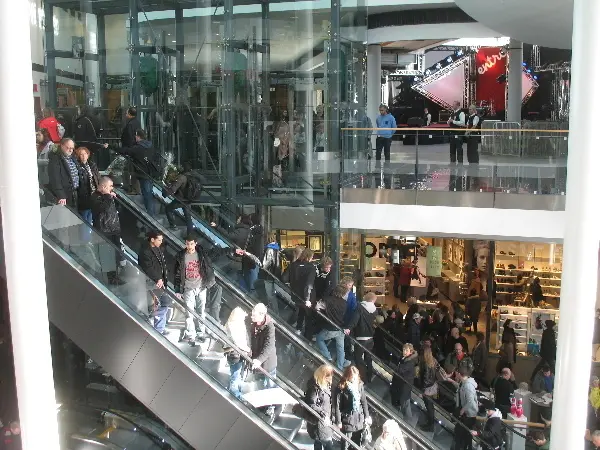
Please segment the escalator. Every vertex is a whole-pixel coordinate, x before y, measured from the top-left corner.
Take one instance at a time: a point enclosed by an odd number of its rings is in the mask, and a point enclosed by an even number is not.
[[[56,326],[105,369],[111,376],[172,429],[193,448],[212,449],[224,449],[237,448],[242,441],[248,449],[297,449],[294,430],[300,426],[301,420],[291,416],[286,427],[274,428],[267,423],[267,416],[237,400],[227,392],[228,372],[222,370],[222,358],[213,353],[201,358],[190,357],[176,345],[154,330],[147,321],[147,308],[140,308],[146,297],[146,278],[126,254],[120,255],[127,260],[127,283],[123,286],[112,286],[107,283],[106,273],[114,270],[116,248],[88,227],[79,216],[62,206],[43,206],[42,212],[49,318]],[[280,379],[274,382],[291,405],[297,401],[298,395]],[[213,346],[218,350],[231,344],[224,335],[217,330],[212,335]]]
[[[223,311],[218,319],[223,323],[227,317],[227,311],[237,306],[248,308],[259,302],[267,304],[270,312],[277,320],[279,356],[285,358],[290,357],[299,360],[298,353],[305,359],[310,355],[310,359],[324,363],[328,363],[316,348],[299,335],[286,323],[295,308],[290,289],[264,270],[257,284],[257,291],[250,294],[241,290],[238,281],[238,264],[225,258],[213,261],[218,283],[222,287],[224,294]],[[432,445],[436,448],[450,448],[453,438],[454,422],[450,414],[438,407],[436,417],[437,425],[434,432],[424,432],[416,427],[420,411],[424,409],[424,404],[420,396],[415,395],[415,412],[410,422],[404,422],[400,417],[396,408],[392,406],[388,388],[394,371],[380,362],[376,371],[377,375],[369,385],[368,393],[370,407],[380,410],[382,415],[395,420],[401,424],[405,433],[411,436],[413,440]],[[164,235],[164,250],[172,268],[174,255],[183,247],[182,230],[174,231],[164,226],[165,220],[159,216],[156,220],[149,217],[140,205],[141,197],[132,197],[119,190],[118,197],[121,207],[121,217],[124,224],[123,240],[130,248],[139,248],[147,232],[158,227]],[[224,234],[218,234],[214,228],[207,226],[195,216],[194,220],[200,243],[206,248],[210,248],[214,245],[231,245]],[[287,375],[301,391],[311,372],[306,370],[303,376],[297,373]],[[181,324],[183,319],[174,315],[171,319],[171,323]],[[161,203],[164,199],[156,187],[155,194]],[[306,366],[314,369],[320,363],[310,364],[303,361]]]
[[[154,330],[148,322],[147,284],[152,284],[136,265],[135,251],[126,244],[121,251],[88,227],[77,214],[62,206],[52,205],[42,207],[42,215],[49,315],[52,322],[144,405],[194,448],[211,449],[239,448],[240,442],[247,449],[304,448],[312,445],[301,419],[290,413],[292,405],[301,401],[302,390],[312,373],[323,361],[313,355],[278,328],[276,337],[278,344],[278,369],[275,392],[265,391],[266,395],[275,395],[284,410],[273,424],[258,407],[271,403],[257,404],[256,383],[245,383],[244,401],[239,401],[227,391],[229,375],[222,349],[227,346],[235,348],[216,321],[209,317],[204,320],[194,311],[189,311],[196,319],[205,323],[210,339],[194,348],[186,343],[179,343],[177,331],[165,337]],[[381,425],[391,416],[386,409],[371,401],[369,405],[373,422],[373,435],[378,435]],[[115,271],[115,251],[127,262],[121,274],[126,283],[121,286],[108,284],[108,273]],[[177,314],[185,313],[185,305],[173,296],[171,328],[177,328]],[[407,433],[419,449],[439,449],[407,428]],[[228,308],[240,294],[226,284],[222,284]],[[238,305],[249,311],[251,306],[240,301]],[[347,439],[335,430],[338,441]]]
[[[250,294],[241,290],[238,286],[238,267],[228,261],[215,261],[216,273],[220,285],[224,286],[225,294],[225,305],[230,305],[230,309],[239,304],[245,304],[250,307],[260,301],[267,304],[271,313],[277,318],[278,332],[287,339],[295,341],[295,345],[302,347],[302,352],[312,354],[313,358],[323,360],[319,352],[300,336],[295,335],[294,330],[286,323],[295,308],[294,295],[290,292],[288,287],[266,271],[261,270],[256,292]],[[396,371],[386,362],[372,355],[376,368],[376,375],[369,385],[368,393],[370,402],[380,408],[385,415],[398,421],[406,432],[418,441],[433,443],[440,448],[451,448],[454,426],[461,426],[452,415],[451,411],[446,410],[439,405],[435,405],[436,426],[433,432],[424,432],[416,427],[420,413],[425,407],[421,392],[417,389],[413,389],[414,411],[412,420],[406,423],[400,419],[397,408],[392,405],[389,390],[390,382]],[[184,245],[182,238],[183,230],[179,227],[176,231],[166,227],[166,220],[159,215],[156,219],[151,219],[141,207],[141,198],[132,197],[119,190],[119,199],[122,205],[122,217],[130,217],[130,224],[140,237],[151,229],[158,228],[164,233],[167,252],[173,254]],[[232,245],[228,239],[227,234],[212,227],[196,213],[192,212],[194,225],[202,245],[209,247],[216,244],[225,245]],[[223,223],[222,216],[231,217],[226,210],[223,214],[223,207],[214,198],[209,208],[214,215],[207,220],[219,220]],[[157,201],[163,205],[171,200],[164,197],[157,184],[154,191]],[[512,434],[516,431],[506,427],[506,435]],[[482,448],[486,448],[486,444],[480,442]],[[398,352],[397,348],[392,348],[392,352]],[[302,389],[303,383],[296,384]],[[221,318],[228,317],[222,313]],[[355,340],[354,345],[360,345]]]

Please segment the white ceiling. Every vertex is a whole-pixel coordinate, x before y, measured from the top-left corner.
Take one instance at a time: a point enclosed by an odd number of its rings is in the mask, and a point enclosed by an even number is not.
[[[566,49],[571,48],[573,9],[573,0],[455,0],[455,4],[477,21],[502,34],[529,44],[535,44],[548,47]]]

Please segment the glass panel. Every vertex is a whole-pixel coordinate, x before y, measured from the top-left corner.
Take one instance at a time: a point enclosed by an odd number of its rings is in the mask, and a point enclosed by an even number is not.
[[[391,143],[391,158],[385,156],[386,151],[383,140],[378,139],[376,130],[357,127],[343,129],[344,159],[343,187],[361,189],[383,188],[395,190],[463,192],[477,192],[482,194],[476,206],[493,207],[500,201],[506,203],[508,197],[499,194],[515,194],[564,196],[566,188],[566,164],[568,132],[524,129],[520,131],[508,130],[480,130],[480,137],[456,136],[456,132],[449,129],[428,127],[424,128],[398,128]],[[419,204],[448,204],[445,196],[431,196],[426,193],[416,193],[416,196],[403,198],[404,201],[415,201]],[[374,152],[357,153],[353,141],[371,138],[380,143],[380,149]],[[450,148],[453,142],[459,142],[457,154],[458,163],[451,163]],[[549,204],[539,209],[557,207]]]

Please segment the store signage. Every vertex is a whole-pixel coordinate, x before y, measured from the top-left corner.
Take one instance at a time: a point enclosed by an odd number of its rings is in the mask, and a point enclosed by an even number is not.
[[[485,74],[489,69],[493,68],[496,64],[507,56],[506,52],[501,50],[498,54],[494,54],[487,57],[484,63],[478,67],[478,73],[481,75]]]
[[[441,276],[442,262],[442,247],[429,246],[427,248],[426,259],[427,257],[426,268],[426,276],[432,276],[437,277]]]

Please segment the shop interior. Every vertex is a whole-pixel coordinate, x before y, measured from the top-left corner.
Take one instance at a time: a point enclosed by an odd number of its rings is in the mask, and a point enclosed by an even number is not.
[[[348,231],[341,234],[340,251],[340,276],[355,276],[358,296],[374,291],[378,298],[377,304],[386,311],[395,306],[404,314],[408,306],[394,295],[394,266],[403,262],[410,263],[413,268],[418,270],[418,276],[412,277],[409,296],[415,297],[424,310],[434,310],[440,301],[453,311],[458,307],[465,309],[470,287],[477,270],[483,289],[487,292],[481,297],[493,300],[488,310],[487,300],[483,300],[477,330],[487,333],[488,313],[490,322],[489,340],[490,352],[497,352],[501,345],[503,325],[508,318],[515,322],[518,357],[533,357],[538,354],[542,335],[547,319],[556,322],[555,331],[559,330],[560,289],[562,268],[562,244],[503,241],[487,241],[419,236],[398,236],[360,233]],[[538,277],[544,299],[534,300],[532,293],[532,283]],[[476,341],[466,320],[464,333],[470,344]],[[493,295],[488,295],[491,288]]]

